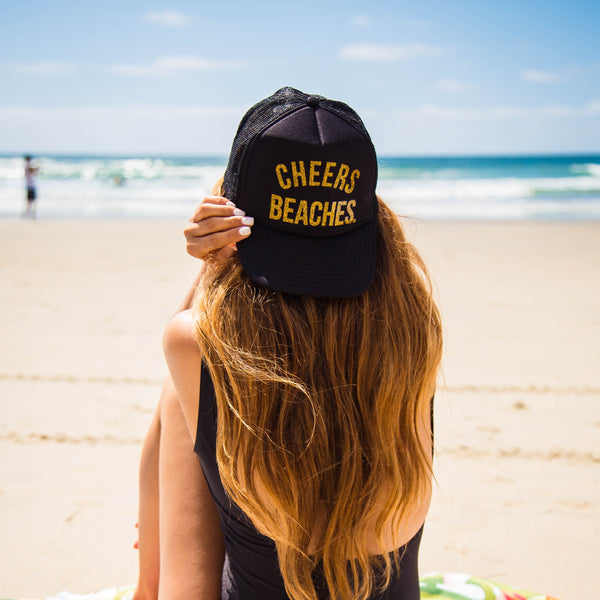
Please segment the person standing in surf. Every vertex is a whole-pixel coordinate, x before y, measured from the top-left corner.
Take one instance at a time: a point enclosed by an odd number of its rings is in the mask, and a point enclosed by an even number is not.
[[[26,205],[24,214],[24,218],[29,218],[33,219],[36,218],[36,210],[37,190],[36,181],[35,179],[39,171],[39,166],[34,164],[30,155],[25,155],[24,158],[25,163],[24,166],[24,171],[26,187]]]

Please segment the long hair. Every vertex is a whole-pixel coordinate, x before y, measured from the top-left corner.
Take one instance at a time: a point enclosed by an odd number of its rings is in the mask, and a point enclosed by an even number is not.
[[[432,297],[430,279],[416,249],[406,239],[396,216],[380,199],[379,203],[376,277],[369,290],[358,297],[324,298],[285,294],[256,286],[245,274],[236,256],[209,269],[194,304],[197,339],[215,387],[217,406],[217,461],[224,488],[251,520],[258,531],[274,540],[286,591],[293,600],[316,600],[315,575],[317,564],[321,579],[332,599],[361,600],[389,583],[398,554],[385,551],[384,530],[391,523],[398,527],[402,520],[429,499],[431,488],[431,449],[418,433],[419,422],[427,421],[442,349],[440,317]],[[380,553],[376,556],[366,548],[374,533]]]

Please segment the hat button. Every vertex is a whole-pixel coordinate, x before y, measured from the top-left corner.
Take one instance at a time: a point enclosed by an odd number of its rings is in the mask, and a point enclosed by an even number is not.
[[[321,96],[315,95],[311,95],[307,98],[306,102],[308,106],[314,107],[318,107],[320,102]]]

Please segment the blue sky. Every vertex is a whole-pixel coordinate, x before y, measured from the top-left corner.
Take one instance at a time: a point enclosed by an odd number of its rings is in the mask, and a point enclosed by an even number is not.
[[[414,155],[585,152],[600,152],[600,2],[527,0],[495,2],[469,1],[372,1],[236,2],[107,2],[1,2],[0,13],[0,152],[162,154],[226,154],[241,116],[250,105],[286,84],[347,102],[361,114],[380,154]]]

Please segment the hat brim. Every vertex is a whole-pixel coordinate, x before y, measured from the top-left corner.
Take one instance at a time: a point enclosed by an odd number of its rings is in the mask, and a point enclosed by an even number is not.
[[[250,237],[237,243],[238,253],[244,270],[254,282],[263,287],[287,293],[325,297],[349,297],[363,294],[373,282],[375,271],[377,218],[349,232],[327,237],[308,237],[272,229],[255,222]]]

